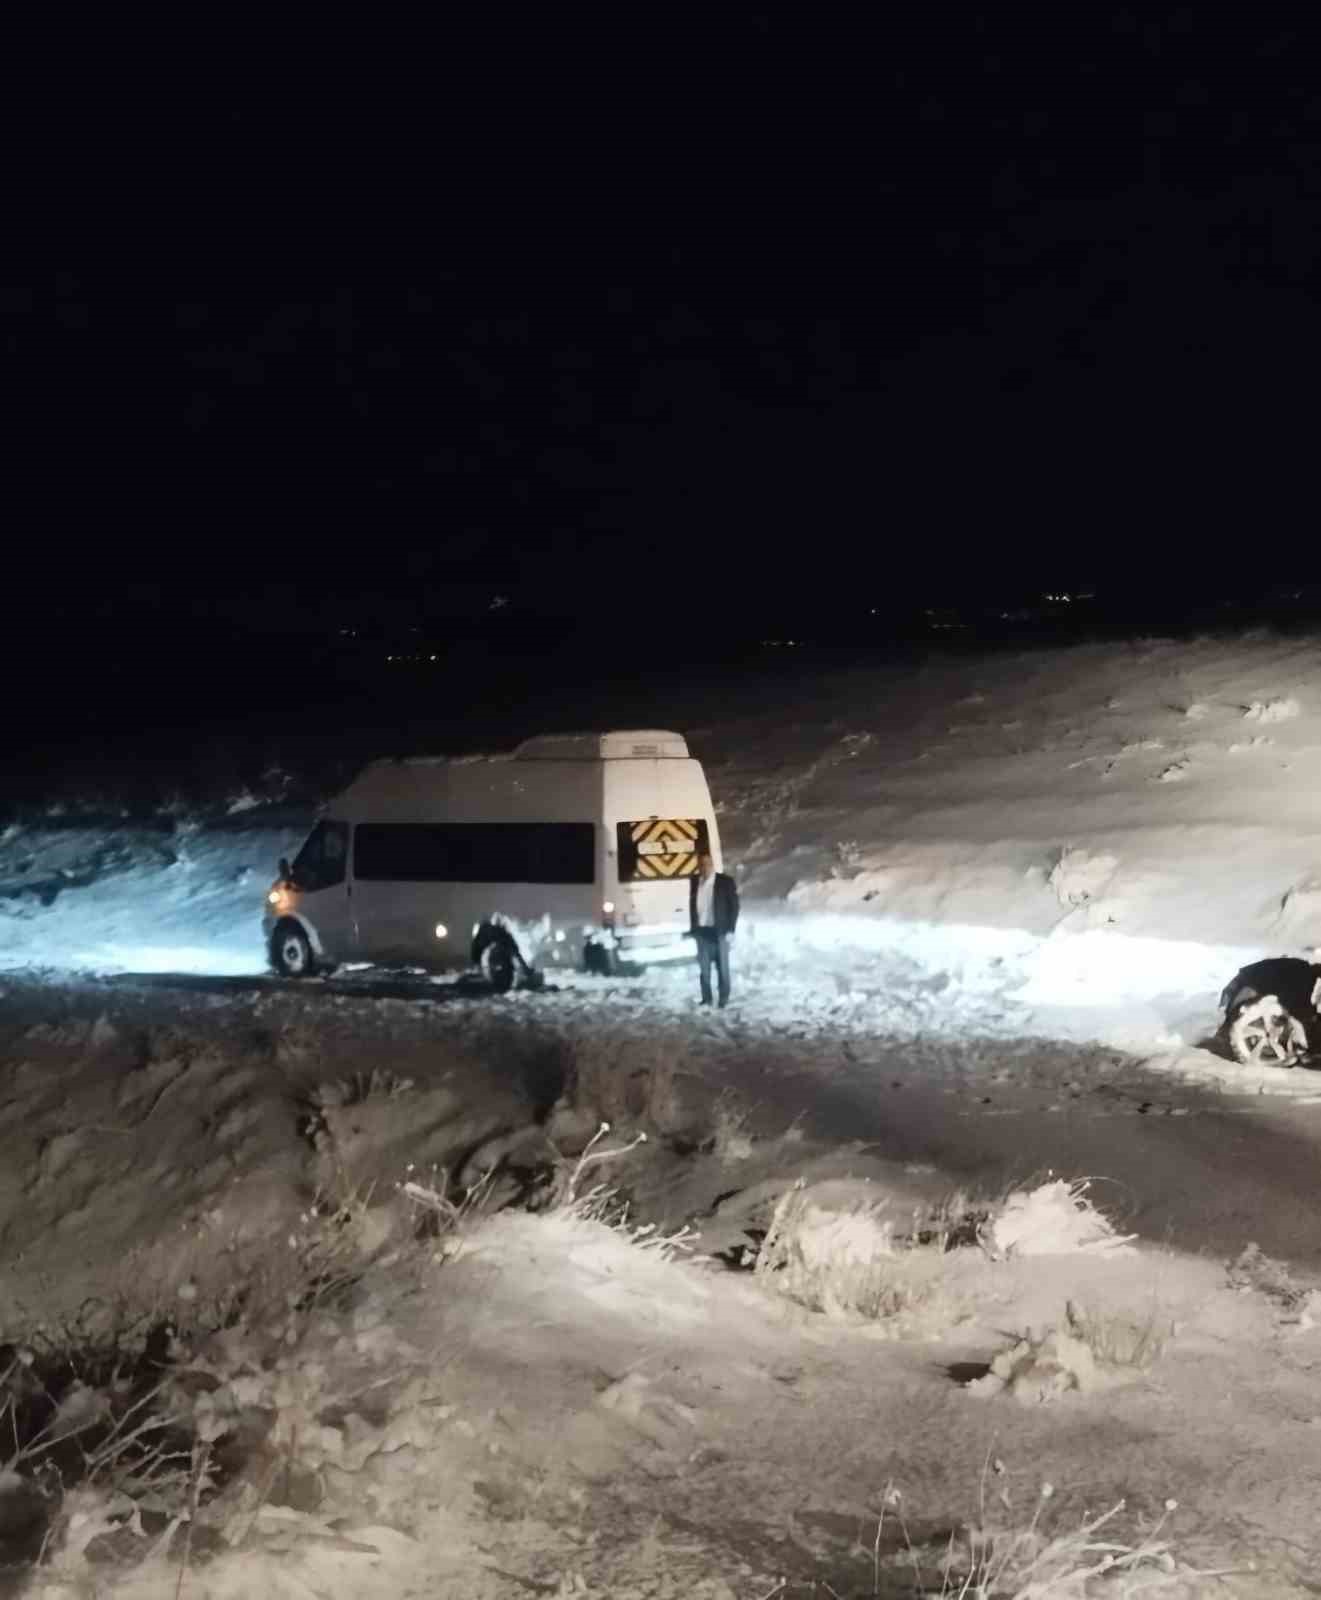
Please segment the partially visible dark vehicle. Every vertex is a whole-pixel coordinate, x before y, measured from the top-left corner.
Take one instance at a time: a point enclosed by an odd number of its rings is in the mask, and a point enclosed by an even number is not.
[[[1294,1067],[1321,1046],[1321,1015],[1317,1012],[1321,995],[1321,968],[1300,958],[1280,957],[1262,960],[1242,968],[1222,993],[1220,1003],[1224,1014],[1222,1032],[1234,1059],[1246,1065]]]

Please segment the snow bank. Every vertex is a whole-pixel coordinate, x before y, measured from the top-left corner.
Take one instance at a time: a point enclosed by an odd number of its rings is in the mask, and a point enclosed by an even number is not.
[[[1217,998],[1228,976],[1261,954],[1259,948],[1129,936],[1096,930],[1039,935],[1009,928],[819,913],[796,918],[754,903],[740,924],[733,953],[738,974],[763,986],[816,984],[823,996],[874,1000],[915,1019],[924,1013],[928,1031],[959,1034],[1009,1032],[1098,1040],[1141,1051],[1175,1048],[1215,1028]]]
[[[49,967],[75,970],[247,974],[266,969],[261,931],[263,899],[281,856],[296,851],[305,829],[202,830],[183,827],[167,833],[130,829],[11,829],[0,846],[0,967]]]

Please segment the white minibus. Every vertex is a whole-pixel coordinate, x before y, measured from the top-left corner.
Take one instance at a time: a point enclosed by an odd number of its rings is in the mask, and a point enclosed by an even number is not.
[[[721,864],[718,829],[705,774],[681,735],[663,730],[533,737],[505,756],[377,760],[329,805],[292,863],[280,862],[280,876],[267,895],[263,929],[272,966],[281,975],[300,978],[348,961],[445,969],[478,966],[496,990],[559,965],[606,973],[691,956],[688,925],[689,882],[705,849]]]

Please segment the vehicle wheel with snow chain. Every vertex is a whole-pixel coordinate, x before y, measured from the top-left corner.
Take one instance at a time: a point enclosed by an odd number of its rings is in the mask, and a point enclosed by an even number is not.
[[[1288,1068],[1296,1066],[1309,1052],[1309,1040],[1305,1025],[1274,995],[1249,997],[1229,1007],[1226,1030],[1230,1050],[1237,1061],[1245,1065]]]
[[[591,940],[584,947],[584,971],[591,975],[606,977],[618,976],[619,970],[619,960],[617,951],[596,940]]]
[[[498,994],[506,994],[513,986],[516,974],[516,961],[514,949],[510,941],[504,938],[496,938],[487,943],[482,950],[479,959],[480,970],[493,991]]]
[[[302,928],[295,922],[282,922],[276,928],[271,939],[271,960],[274,970],[283,977],[298,978],[309,976],[314,971],[314,959],[310,941]]]

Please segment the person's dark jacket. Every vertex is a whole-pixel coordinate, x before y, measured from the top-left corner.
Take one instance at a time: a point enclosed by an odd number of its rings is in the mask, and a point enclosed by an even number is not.
[[[717,935],[727,935],[734,933],[738,920],[740,907],[737,887],[732,877],[718,871],[715,875],[715,884],[713,904],[714,930]],[[695,876],[690,880],[690,932],[695,936],[699,934],[698,911],[698,891],[701,879]]]

